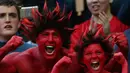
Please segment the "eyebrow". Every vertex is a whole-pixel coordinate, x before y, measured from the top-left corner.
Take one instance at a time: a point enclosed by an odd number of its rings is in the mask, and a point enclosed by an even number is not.
[[[1,12],[0,14],[18,14],[14,12],[12,12],[8,13],[4,12]]]
[[[17,15],[17,13],[12,13],[14,12],[10,13],[8,14],[10,15]]]

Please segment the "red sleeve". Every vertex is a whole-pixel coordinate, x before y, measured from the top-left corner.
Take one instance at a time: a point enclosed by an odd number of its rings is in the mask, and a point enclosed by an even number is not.
[[[74,51],[74,47],[76,46],[80,39],[83,34],[84,36],[86,32],[87,34],[89,24],[90,22],[90,20],[88,20],[83,23],[79,25],[77,25],[74,27],[74,31],[71,36],[71,40],[70,49],[72,51]]]
[[[128,26],[122,23],[117,17],[113,16],[113,17],[110,22],[110,30],[111,34],[113,32],[123,32],[127,29],[130,28],[130,26]]]

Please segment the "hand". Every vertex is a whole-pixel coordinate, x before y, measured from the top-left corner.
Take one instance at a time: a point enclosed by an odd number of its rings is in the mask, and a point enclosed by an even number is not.
[[[61,58],[54,66],[51,73],[63,73],[67,71],[69,65],[72,63],[71,58],[70,58],[66,56],[65,56]]]
[[[103,24],[99,26],[97,26],[98,23],[94,21],[94,16],[91,17],[90,26],[89,27],[89,31],[95,35],[96,36],[100,35],[104,36],[104,37],[110,33],[110,29],[109,31],[110,27],[109,29],[110,25],[109,23],[108,16],[103,12],[101,13],[99,13],[99,20],[98,18],[99,23]],[[103,26],[102,27],[102,25],[103,25]]]
[[[62,57],[56,64],[55,63],[56,67],[60,68],[62,66],[67,66],[71,64],[72,63],[71,58],[70,58],[66,56]]]
[[[127,61],[124,56],[121,52],[117,52],[119,53],[115,53],[113,57],[114,57],[114,58],[118,63],[122,65],[127,64],[126,61],[127,63]]]
[[[100,12],[99,15],[99,21],[103,26],[104,33],[107,35],[110,33],[110,27],[109,20],[109,16],[104,12]]]
[[[18,47],[23,44],[22,39],[21,37],[17,36],[13,36],[4,46],[0,48],[0,61],[10,52],[14,50]]]
[[[12,37],[5,45],[5,46],[9,47],[5,49],[8,49],[10,51],[12,51],[19,47],[19,46],[23,44],[22,38],[18,36],[12,36]]]
[[[94,22],[94,16],[92,16],[91,19],[89,29],[90,32],[91,30],[91,33],[95,34],[97,30],[97,24],[98,23]]]
[[[114,33],[109,35],[109,38],[111,35],[112,39],[111,42],[112,40],[112,43],[119,45],[117,46],[122,50],[124,50],[128,51],[128,41],[124,33],[122,32],[118,33]]]
[[[113,56],[105,66],[105,68],[107,71],[111,71],[113,68],[114,67],[115,69],[116,62],[117,62],[122,65],[122,72],[120,73],[129,73],[127,72],[128,70],[128,65],[127,61],[124,56],[121,52],[117,52],[119,53],[114,53],[114,55]]]
[[[123,32],[121,33],[116,33],[116,39],[115,37],[116,43],[120,48],[128,50],[128,41],[124,33]]]
[[[128,73],[128,63],[124,56],[121,52],[117,52],[119,53],[115,53],[113,57],[114,57],[114,58],[118,63],[122,65],[122,73]]]

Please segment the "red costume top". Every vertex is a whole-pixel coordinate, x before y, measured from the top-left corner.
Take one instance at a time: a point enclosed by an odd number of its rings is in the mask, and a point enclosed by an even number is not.
[[[73,28],[76,30],[72,33],[71,38],[71,46],[70,44],[71,50],[73,50],[74,46],[77,44],[80,39],[80,38],[83,34],[84,37],[89,30],[89,27],[91,19],[89,20],[88,20],[79,25],[77,25]],[[128,30],[129,26],[123,24],[117,17],[113,16],[110,22],[109,21],[110,25],[110,31],[111,33],[120,32],[124,32],[127,28]],[[101,29],[103,33],[103,28],[101,24],[97,24],[97,29]]]

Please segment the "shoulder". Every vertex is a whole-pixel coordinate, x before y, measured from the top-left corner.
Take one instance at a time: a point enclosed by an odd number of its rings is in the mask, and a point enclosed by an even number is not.
[[[15,59],[19,60],[24,59],[30,60],[29,59],[31,60],[35,58],[38,52],[38,47],[33,47],[28,49],[27,50],[22,52],[15,57]]]
[[[114,23],[115,25],[120,24],[124,24],[115,16],[113,16],[110,22],[111,24]]]
[[[10,53],[3,58],[2,61],[3,62],[9,62],[7,63],[11,62],[9,63],[13,62],[14,57],[15,57],[21,53],[19,52],[14,52]]]
[[[21,53],[17,55],[19,56],[32,56],[34,51],[36,52],[37,48],[38,47],[34,47],[30,48],[22,52],[19,52]]]
[[[89,20],[87,20],[82,23],[78,24],[74,26],[74,29],[81,29],[83,27],[89,26],[90,22],[90,18]]]
[[[25,58],[29,57],[27,58],[31,57],[31,55],[32,51],[36,48],[35,47],[31,47],[33,48],[30,48],[22,52],[12,52],[8,54],[8,55],[4,57],[3,61],[8,61],[17,60],[15,59],[20,60],[24,58]]]
[[[16,69],[14,65],[14,58],[20,53],[18,52],[15,52],[11,53],[4,57],[0,63],[0,73],[15,73],[16,71]]]

